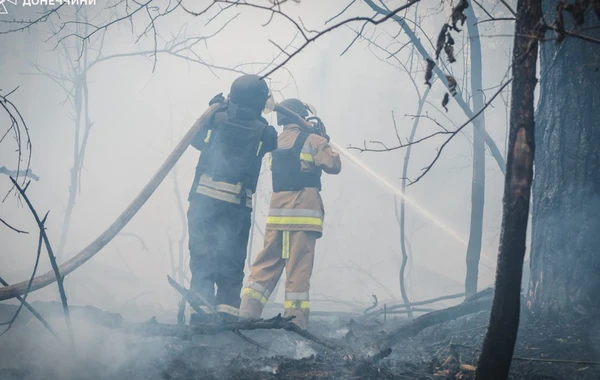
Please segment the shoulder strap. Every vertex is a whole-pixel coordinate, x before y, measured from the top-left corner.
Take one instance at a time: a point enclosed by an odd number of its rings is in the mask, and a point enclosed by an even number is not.
[[[252,173],[253,168],[259,159],[259,157],[262,159],[259,155],[262,141],[267,125],[268,127],[268,123],[265,119],[259,120],[261,127],[261,136],[259,142],[257,142],[258,146],[256,151],[256,155],[252,158],[244,179],[242,180],[242,184],[240,194],[240,205],[244,205],[246,198],[246,189],[248,188]]]
[[[305,143],[310,134],[311,133],[305,132],[300,132],[300,133],[297,137],[292,148],[290,149],[294,150],[297,155],[301,155],[300,154]]]

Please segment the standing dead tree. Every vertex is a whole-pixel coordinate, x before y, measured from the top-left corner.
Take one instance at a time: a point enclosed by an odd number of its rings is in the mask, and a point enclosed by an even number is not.
[[[471,211],[469,237],[466,255],[466,266],[465,293],[469,296],[477,292],[478,277],[483,233],[484,205],[485,201],[485,141],[482,131],[485,131],[485,114],[481,114],[475,121],[481,127],[473,129],[473,154],[471,192]],[[484,104],[482,69],[482,53],[477,22],[473,8],[469,6],[465,11],[468,29],[470,53],[470,72],[471,92],[473,103],[473,109],[481,109]]]
[[[535,143],[534,136],[534,90],[537,82],[536,73],[538,49],[538,40],[542,38],[540,21],[542,16],[541,0],[518,0],[512,63],[512,74],[514,79],[511,94],[510,129],[504,192],[502,225],[494,296],[488,328],[477,367],[476,379],[502,380],[507,379],[514,350],[519,322],[521,294],[521,277],[526,246],[526,240],[532,180]]]
[[[408,257],[406,245],[406,233],[405,229],[406,215],[406,203],[404,198],[401,198],[400,203],[400,210],[398,214],[397,199],[395,196],[395,211],[400,230],[400,243],[402,258],[402,262],[399,275],[400,287],[403,300],[406,305],[409,301],[406,290],[405,279],[405,273],[408,262]],[[406,189],[408,174],[408,168],[412,146],[409,146],[406,150],[404,158],[401,181],[401,191],[404,195],[406,193]],[[419,101],[417,111],[417,115],[421,114],[422,109],[429,94],[431,88],[427,88],[422,96],[419,91]],[[421,118],[415,117],[413,123],[410,134],[407,140],[409,143],[413,141]],[[409,307],[408,317],[412,319],[412,313]],[[397,128],[394,121],[394,126],[397,131]]]

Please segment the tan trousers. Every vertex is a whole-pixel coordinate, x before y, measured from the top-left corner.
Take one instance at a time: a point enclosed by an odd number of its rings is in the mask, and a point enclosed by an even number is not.
[[[319,233],[304,231],[277,231],[267,230],[265,235],[264,248],[258,255],[252,265],[248,283],[242,292],[242,299],[239,313],[242,318],[259,318],[266,303],[283,272],[284,267],[286,269],[285,302],[285,317],[294,316],[293,322],[302,328],[307,327],[310,308],[309,299],[310,278],[312,273],[316,240]]]

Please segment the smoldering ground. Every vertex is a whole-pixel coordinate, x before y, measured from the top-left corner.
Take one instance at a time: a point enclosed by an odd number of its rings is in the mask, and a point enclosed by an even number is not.
[[[33,306],[40,310],[59,334],[60,341],[47,332],[27,310],[3,339],[4,344],[0,346],[0,378],[5,379],[169,379],[315,379],[425,379],[448,378],[471,379],[489,314],[486,310],[424,329],[420,334],[393,346],[390,353],[383,350],[381,344],[386,334],[409,321],[397,318],[382,321],[341,318],[314,318],[310,331],[343,347],[340,351],[333,351],[293,333],[277,330],[243,331],[244,335],[263,346],[259,348],[230,332],[213,335],[195,335],[191,341],[174,338],[138,336],[100,326],[97,319],[85,319],[85,308],[74,307],[72,313],[76,349],[72,351],[59,304],[34,302]],[[559,327],[530,323],[529,316],[524,313],[510,379],[596,379],[600,374],[598,363],[600,356],[599,344],[600,328],[597,321],[586,319]],[[149,323],[174,323],[175,309],[149,321],[138,314],[139,321]],[[15,311],[16,305],[2,305],[0,316],[5,318]],[[135,316],[131,314],[127,317],[134,321]]]

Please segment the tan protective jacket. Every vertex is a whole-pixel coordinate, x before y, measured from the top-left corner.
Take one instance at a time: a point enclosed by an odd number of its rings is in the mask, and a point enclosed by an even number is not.
[[[315,188],[305,188],[299,191],[291,191],[273,192],[271,200],[270,209],[266,229],[274,231],[313,231],[319,233],[319,238],[322,234],[322,229],[324,218],[324,206],[319,191]],[[333,150],[325,138],[315,134],[310,134],[303,147],[300,155],[302,171],[316,171],[320,169],[329,174],[338,174],[341,170],[341,162],[339,154]],[[303,128],[295,124],[285,125],[283,132],[278,135],[278,149],[290,149]]]

